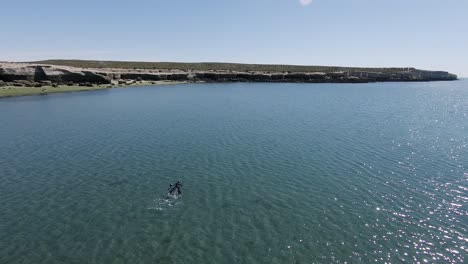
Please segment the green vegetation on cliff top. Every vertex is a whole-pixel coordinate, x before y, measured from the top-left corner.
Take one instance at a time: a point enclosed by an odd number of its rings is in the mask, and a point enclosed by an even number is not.
[[[219,71],[240,71],[244,72],[248,71],[283,72],[326,72],[349,71],[387,72],[407,71],[410,68],[368,68],[350,67],[328,66],[313,66],[291,65],[275,65],[253,64],[227,63],[215,63],[211,62],[201,63],[162,62],[142,62],[120,61],[104,61],[82,60],[45,60],[43,61],[36,61],[32,63],[79,67],[84,68],[111,68],[134,69],[166,69],[170,70],[174,69],[183,70],[208,71],[212,70]]]

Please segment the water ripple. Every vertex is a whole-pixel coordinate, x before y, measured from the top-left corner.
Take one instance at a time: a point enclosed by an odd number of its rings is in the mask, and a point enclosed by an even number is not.
[[[0,101],[0,193],[2,200],[0,204],[0,263],[350,263],[369,262],[466,263],[468,232],[467,215],[468,188],[467,81],[430,83],[342,84],[211,84],[114,90],[103,93],[88,93],[20,99],[8,99]],[[168,200],[164,195],[168,184],[178,180],[184,182],[183,197]]]

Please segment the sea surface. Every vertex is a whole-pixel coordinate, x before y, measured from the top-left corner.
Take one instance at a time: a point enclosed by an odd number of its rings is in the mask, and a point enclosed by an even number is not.
[[[0,263],[349,263],[390,262],[467,263],[468,245],[468,80],[450,82],[346,84],[273,84],[263,83],[195,84],[132,88],[89,92],[0,99]],[[182,195],[177,198],[167,197],[167,186],[177,181],[182,181]]]

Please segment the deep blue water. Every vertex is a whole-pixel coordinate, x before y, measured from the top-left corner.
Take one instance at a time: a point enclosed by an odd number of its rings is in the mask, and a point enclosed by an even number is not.
[[[468,80],[452,82],[348,84],[198,84],[134,88],[43,96],[0,99],[0,263],[300,263],[415,262],[464,263],[468,250]],[[178,180],[183,182],[182,196],[177,199],[164,200],[168,185]]]

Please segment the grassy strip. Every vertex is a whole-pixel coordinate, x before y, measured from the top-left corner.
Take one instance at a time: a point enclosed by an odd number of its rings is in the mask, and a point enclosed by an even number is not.
[[[397,72],[406,70],[409,68],[369,68],[349,67],[327,66],[312,66],[290,65],[273,65],[251,64],[227,63],[189,63],[167,62],[140,62],[118,61],[103,61],[81,60],[46,60],[33,62],[34,63],[67,66],[86,68],[111,68],[134,69],[170,69],[204,71],[208,71],[212,70],[219,71],[240,71],[245,72],[249,71],[280,72],[325,72],[348,71],[388,72]]]
[[[108,89],[113,88],[122,88],[143,86],[160,85],[176,84],[180,84],[184,82],[170,82],[166,81],[152,82],[148,82],[142,81],[144,82],[122,85],[115,84],[111,85],[102,85],[90,87],[82,86],[60,86],[56,87],[46,86],[38,88],[32,87],[16,87],[12,86],[0,87],[0,98],[7,97],[27,96],[34,95],[45,95],[55,93],[77,92],[86,91],[91,91]]]
[[[42,87],[38,88],[30,87],[4,87],[0,88],[0,97],[14,97],[18,96],[37,95],[44,95],[54,93],[70,92],[85,91],[97,90],[106,89],[106,86],[85,87],[79,86],[60,86],[58,87]]]

